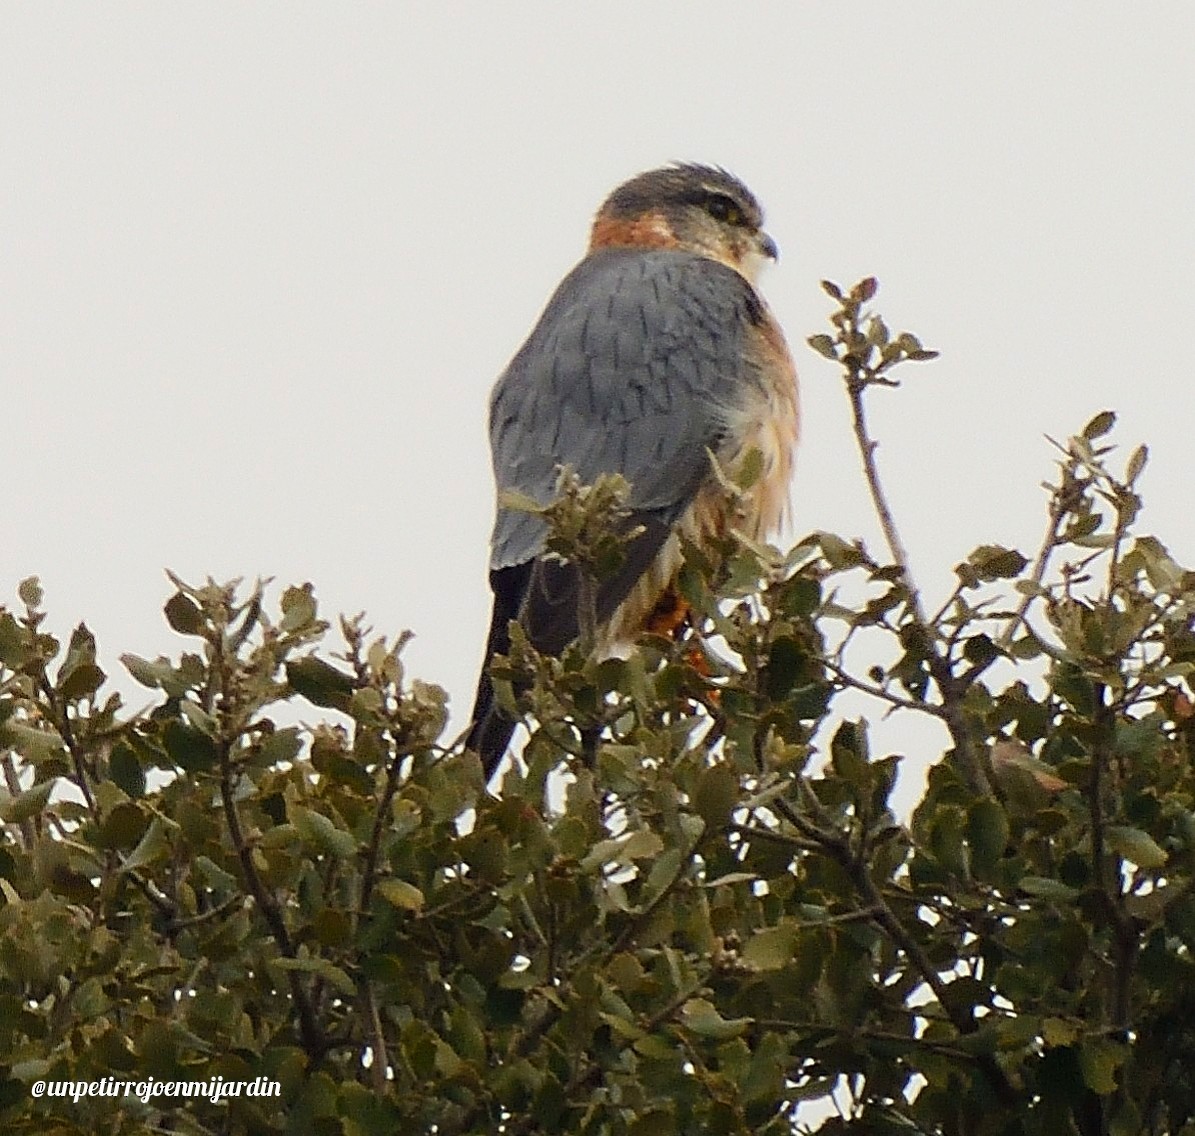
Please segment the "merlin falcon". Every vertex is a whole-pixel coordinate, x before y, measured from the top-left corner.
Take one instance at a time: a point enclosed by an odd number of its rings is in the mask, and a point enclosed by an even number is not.
[[[491,541],[490,572],[493,613],[467,744],[479,754],[488,780],[501,763],[516,724],[497,706],[488,670],[494,656],[510,652],[510,621],[517,620],[536,649],[557,655],[579,635],[580,574],[575,567],[545,553],[547,528],[541,516],[502,505],[505,490],[546,504],[555,496],[560,467],[570,466],[586,485],[604,474],[621,474],[629,484],[630,526],[642,530],[628,543],[624,562],[595,589],[599,650],[612,651],[633,643],[661,610],[676,609],[675,582],[682,562],[682,536],[700,546],[734,526],[756,540],[778,529],[786,516],[798,427],[797,377],[783,333],[755,287],[758,267],[778,254],[755,196],[737,179],[719,167],[679,164],[643,173],[614,189],[596,214],[586,257],[561,282],[535,327],[496,384],[490,400],[489,430],[499,503]],[[731,472],[754,449],[762,459],[762,473],[733,509],[715,466]]]

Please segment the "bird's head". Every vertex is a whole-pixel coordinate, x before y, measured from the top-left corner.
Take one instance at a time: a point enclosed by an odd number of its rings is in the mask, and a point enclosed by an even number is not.
[[[613,247],[679,248],[722,261],[753,282],[764,259],[777,260],[777,245],[762,228],[763,214],[757,199],[745,185],[723,169],[695,164],[679,164],[642,173],[614,190],[599,209],[592,228],[591,249]]]

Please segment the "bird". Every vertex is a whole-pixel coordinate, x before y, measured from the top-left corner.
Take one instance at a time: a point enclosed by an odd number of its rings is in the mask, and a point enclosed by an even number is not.
[[[701,547],[733,525],[755,540],[777,531],[787,517],[800,419],[796,368],[781,328],[757,289],[759,269],[780,256],[754,193],[721,166],[676,162],[632,177],[610,192],[594,216],[587,253],[557,287],[530,334],[496,382],[489,402],[489,431],[498,501],[490,544],[491,621],[465,747],[479,754],[488,783],[503,760],[516,724],[497,704],[489,671],[493,658],[510,652],[510,623],[517,620],[534,648],[557,656],[580,635],[581,572],[546,552],[547,525],[541,515],[503,503],[509,490],[546,505],[556,496],[560,469],[570,467],[585,485],[603,474],[621,474],[629,484],[628,525],[637,529],[620,566],[596,587],[597,649],[609,652],[633,644],[658,612],[677,608],[676,579],[682,565],[682,537]],[[760,475],[745,493],[733,518],[720,470],[734,470],[750,451],[759,451]]]

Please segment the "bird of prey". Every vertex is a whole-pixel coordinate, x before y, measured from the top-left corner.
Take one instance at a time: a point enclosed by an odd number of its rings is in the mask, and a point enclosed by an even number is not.
[[[502,491],[513,490],[544,505],[554,499],[560,467],[568,465],[586,485],[602,474],[620,473],[629,483],[630,524],[643,530],[628,544],[623,564],[595,590],[599,650],[631,644],[661,607],[675,606],[674,584],[681,565],[681,534],[700,547],[732,523],[755,539],[777,529],[786,515],[798,426],[797,376],[783,333],[755,287],[757,268],[778,255],[754,194],[723,168],[679,163],[640,174],[613,190],[595,216],[587,254],[559,285],[535,327],[497,382],[490,400],[489,429],[499,503],[491,541],[490,576],[494,608],[467,746],[479,753],[488,780],[504,757],[515,724],[496,704],[488,669],[493,656],[510,652],[509,623],[517,619],[537,650],[557,655],[579,635],[580,572],[545,553],[546,525],[541,516],[502,505]],[[730,472],[754,448],[762,457],[762,471],[733,516],[709,455]]]

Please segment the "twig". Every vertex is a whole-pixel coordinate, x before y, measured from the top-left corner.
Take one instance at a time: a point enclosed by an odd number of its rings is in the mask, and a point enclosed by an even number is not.
[[[1106,844],[1106,819],[1104,811],[1104,775],[1111,758],[1110,742],[1115,723],[1110,707],[1105,704],[1106,689],[1101,684],[1096,687],[1097,704],[1095,717],[1096,739],[1091,758],[1091,776],[1088,799],[1091,828],[1091,848],[1092,864],[1104,914],[1112,932],[1115,951],[1115,986],[1113,994],[1112,1024],[1118,1028],[1127,1028],[1131,1010],[1131,984],[1139,943],[1132,919],[1125,907],[1120,882],[1122,871],[1119,855],[1112,862]]]
[[[1067,490],[1067,478],[1064,472],[1063,484],[1054,493],[1051,501],[1047,529],[1033,565],[1030,580],[1035,589],[1026,593],[998,641],[999,647],[1006,648],[1011,644],[1014,635],[1021,624],[1026,622],[1028,611],[1037,597],[1036,589],[1040,588],[1051,557],[1056,547],[1063,521],[1074,505],[1073,493]]]
[[[887,933],[894,943],[905,955],[929,988],[957,1031],[964,1036],[974,1033],[979,1027],[976,1019],[964,1011],[951,996],[937,968],[888,903],[875,883],[865,862],[855,857],[841,865],[851,876],[864,901],[878,912],[875,917],[876,924]],[[981,1068],[999,1099],[1007,1105],[1019,1100],[1019,1094],[997,1062],[989,1053],[978,1056]]]
[[[822,846],[816,841],[782,832],[770,827],[744,824],[733,822],[727,826],[727,830],[750,840],[757,839],[786,846],[796,851],[816,851]]]
[[[875,292],[875,281],[870,279],[857,286],[848,298],[841,300],[841,314],[834,317],[846,353],[839,359],[846,369],[846,385],[851,408],[854,433],[870,495],[894,564],[900,571],[907,595],[906,606],[913,623],[920,631],[926,646],[926,664],[942,699],[941,715],[954,743],[955,763],[969,787],[979,795],[990,796],[992,791],[989,779],[977,752],[962,703],[966,688],[954,673],[950,658],[941,651],[935,636],[935,629],[927,622],[919,593],[913,578],[909,559],[883,488],[875,458],[878,443],[872,438],[868,427],[863,393],[871,385],[896,385],[880,373],[895,361],[870,363],[872,346],[860,327],[860,308]],[[911,358],[928,358],[932,353],[920,351]]]
[[[230,839],[240,862],[244,881],[262,914],[281,953],[288,959],[297,959],[297,952],[276,898],[265,886],[258,873],[253,858],[253,850],[245,835],[236,806],[233,788],[233,770],[229,744],[225,739],[219,746],[221,775],[220,782],[221,801]],[[313,1005],[297,971],[287,969],[287,978],[298,1014],[300,1035],[304,1048],[314,1064],[318,1064],[327,1050],[327,1041],[319,1024]]]
[[[179,919],[172,919],[166,928],[166,935],[171,936],[183,930],[197,926],[221,916],[244,901],[242,896],[238,894],[230,897],[214,907],[195,915]],[[133,873],[129,873],[139,883],[143,882]],[[147,897],[152,898],[151,894],[147,891]]]
[[[371,1058],[370,1077],[375,1093],[381,1095],[385,1093],[388,1083],[387,1074],[389,1063],[384,1031],[376,996],[372,983],[366,982],[366,999],[367,1030],[372,1051]]]
[[[847,383],[856,441],[864,466],[865,475],[872,501],[894,564],[900,569],[908,597],[908,604],[916,622],[924,627],[926,623],[919,593],[912,578],[909,559],[896,526],[895,520],[882,487],[875,458],[878,442],[871,438],[868,430],[863,392],[870,383],[864,375],[862,363],[855,363],[852,367]]]
[[[136,871],[127,871],[126,876],[143,894],[148,901],[173,925],[177,912],[177,905],[159,889],[154,883],[145,879]],[[183,924],[198,920],[197,918],[193,920],[185,920]]]
[[[386,785],[376,808],[369,842],[366,848],[359,902],[352,923],[355,930],[360,917],[368,907],[376,880],[377,866],[382,837],[387,828],[392,800],[399,786],[402,765],[406,758],[404,739],[395,737],[392,730],[387,732],[395,749],[387,771]]]
[[[906,1044],[913,1048],[941,1054],[968,1063],[974,1063],[977,1059],[976,1055],[950,1043],[930,1040],[890,1031],[877,1030],[862,1026],[841,1027],[813,1021],[801,1021],[781,1019],[755,1018],[752,1023],[757,1029],[772,1029],[811,1034],[831,1034],[849,1043],[862,1039],[889,1043]]]
[[[0,766],[3,770],[6,786],[11,797],[16,797],[23,791],[21,786],[11,750],[5,750],[0,760]],[[28,817],[21,821],[19,826],[25,851],[31,851],[36,841],[36,829],[32,818]]]
[[[945,718],[943,706],[907,698],[892,693],[879,686],[868,683],[853,676],[842,667],[827,659],[822,659],[822,663],[843,685],[887,702],[894,707],[923,712],[939,718]]]
[[[76,738],[65,706],[60,704],[47,675],[42,671],[40,678],[40,686],[53,715],[55,725],[59,732],[71,757],[75,772],[75,781],[83,796],[89,812],[97,822],[100,818],[100,811],[91,787],[91,773],[87,768]]]

